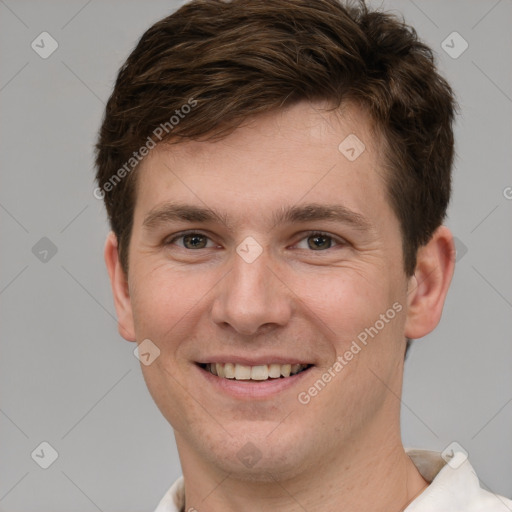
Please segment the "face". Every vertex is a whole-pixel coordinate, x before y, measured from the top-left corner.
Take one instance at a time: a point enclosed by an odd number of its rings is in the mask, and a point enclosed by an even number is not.
[[[282,111],[255,118],[223,140],[215,142],[188,142],[155,148],[139,168],[137,196],[129,255],[129,270],[124,305],[117,305],[125,337],[139,342],[148,339],[161,351],[152,364],[140,366],[155,402],[175,430],[181,457],[205,461],[217,469],[256,479],[265,479],[268,472],[291,476],[301,468],[313,468],[354,449],[361,437],[376,443],[399,423],[398,402],[387,388],[399,390],[401,383],[409,280],[404,273],[400,226],[387,199],[380,146],[363,113],[351,106],[338,113],[324,111],[319,104],[302,103]],[[360,156],[352,138],[339,149],[340,143],[352,133],[366,146]]]

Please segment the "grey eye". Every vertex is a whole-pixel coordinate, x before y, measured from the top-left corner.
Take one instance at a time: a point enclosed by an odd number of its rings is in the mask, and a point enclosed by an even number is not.
[[[208,239],[206,236],[198,233],[194,233],[192,234],[182,235],[183,243],[184,247],[188,249],[201,249],[206,247]]]
[[[332,237],[322,234],[315,234],[307,237],[308,243],[308,247],[313,250],[318,250],[329,249],[332,245]]]

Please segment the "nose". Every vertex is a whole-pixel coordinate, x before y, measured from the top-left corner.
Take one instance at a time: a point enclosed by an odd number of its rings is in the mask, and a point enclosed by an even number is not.
[[[212,320],[218,325],[225,328],[230,327],[239,334],[250,336],[273,327],[282,327],[288,323],[292,314],[292,293],[279,276],[279,272],[272,263],[267,251],[263,252],[256,260],[249,263],[236,253],[233,256],[232,269],[219,284],[218,291],[212,306]]]

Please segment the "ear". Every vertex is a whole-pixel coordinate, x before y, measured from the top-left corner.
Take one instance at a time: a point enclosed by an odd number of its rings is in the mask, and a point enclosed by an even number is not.
[[[407,302],[408,306],[405,328],[405,337],[413,339],[418,339],[430,333],[438,324],[440,320],[444,303],[453,274],[455,265],[455,248],[452,234],[446,226],[440,226],[434,233],[430,241],[418,250],[415,272],[409,281]]]
[[[107,237],[104,252],[105,261],[110,279],[118,321],[118,328],[120,335],[128,341],[136,341],[131,302],[130,298],[127,278],[119,260],[117,237],[111,231]]]

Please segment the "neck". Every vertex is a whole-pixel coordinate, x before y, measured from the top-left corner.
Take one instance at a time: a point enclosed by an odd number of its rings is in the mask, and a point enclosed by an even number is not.
[[[365,443],[364,447],[359,443],[352,443],[342,454],[336,453],[329,458],[325,457],[320,465],[312,466],[284,481],[269,473],[268,481],[248,481],[238,479],[236,475],[224,473],[195,457],[185,449],[177,436],[185,481],[186,503],[185,510],[197,510],[201,512],[233,512],[237,511],[254,512],[265,509],[289,512],[307,511],[338,512],[357,512],[370,509],[374,512],[401,512],[428,486],[404,450],[398,434],[390,443],[390,437],[382,436],[382,431],[380,439],[386,438],[386,443]]]

